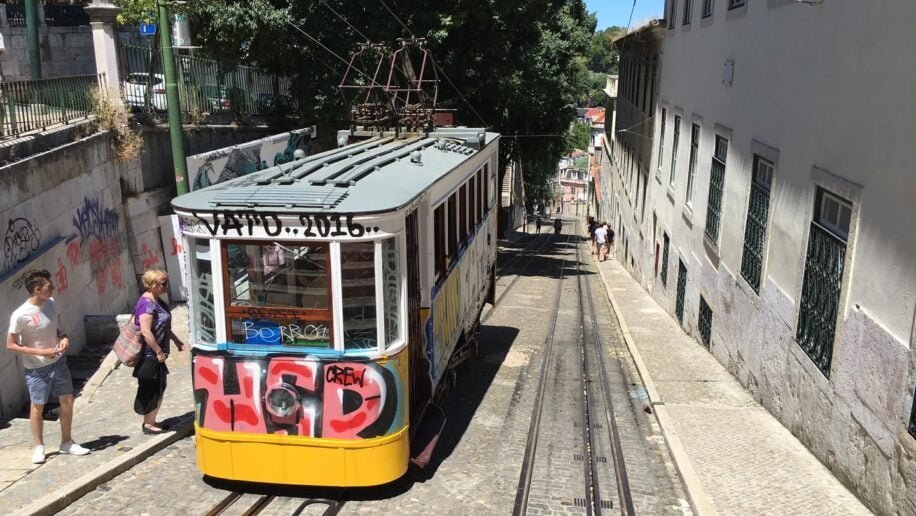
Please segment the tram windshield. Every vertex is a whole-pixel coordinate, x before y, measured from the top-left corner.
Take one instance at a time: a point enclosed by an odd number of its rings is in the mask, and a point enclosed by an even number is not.
[[[217,326],[225,328],[225,338],[228,344],[282,346],[333,349],[356,353],[370,353],[388,350],[404,342],[403,313],[403,282],[398,239],[392,237],[379,241],[339,242],[210,241],[193,239],[188,243],[197,251],[192,263],[193,319],[196,339],[203,344],[217,344]],[[213,273],[222,278],[222,295],[213,296]],[[218,271],[210,256],[211,243],[221,257],[222,270]],[[215,317],[221,310],[225,317]]]

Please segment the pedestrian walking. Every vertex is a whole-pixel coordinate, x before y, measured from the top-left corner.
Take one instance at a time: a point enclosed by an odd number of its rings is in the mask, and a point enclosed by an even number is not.
[[[542,219],[540,215],[539,214],[536,218],[536,225],[537,233],[539,234],[541,230],[542,224]]]
[[[70,344],[69,338],[59,330],[59,313],[52,295],[54,287],[51,281],[51,274],[46,270],[34,270],[27,273],[25,283],[29,298],[11,314],[7,340],[7,350],[19,353],[25,370],[25,378],[31,403],[29,418],[30,428],[35,444],[31,462],[38,464],[45,462],[46,458],[43,436],[43,411],[50,397],[56,395],[60,404],[61,443],[59,447],[59,453],[79,456],[88,454],[89,450],[74,442],[71,434],[74,402],[72,381],[65,354]]]
[[[558,217],[554,219],[553,227],[554,226],[556,236],[559,236],[561,231],[562,226],[562,222],[559,217]]]
[[[171,315],[169,306],[159,297],[168,290],[168,275],[164,270],[147,270],[140,279],[146,291],[140,297],[133,312],[135,322],[128,323],[138,324],[145,343],[140,360],[135,367],[133,376],[138,379],[138,387],[134,403],[134,409],[136,413],[143,416],[142,430],[143,434],[160,434],[168,429],[155,420],[161,405],[167,382],[168,369],[165,363],[168,358],[170,350],[170,342],[174,342],[179,351],[183,350],[185,344],[171,331]]]
[[[606,250],[607,228],[606,224],[602,223],[599,227],[595,229],[594,233],[595,237],[595,241],[598,253],[598,261],[604,261],[605,257]]]

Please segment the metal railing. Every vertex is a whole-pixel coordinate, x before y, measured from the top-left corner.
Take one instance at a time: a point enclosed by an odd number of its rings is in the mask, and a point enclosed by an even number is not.
[[[251,116],[280,116],[293,115],[298,112],[298,104],[290,93],[291,83],[289,78],[266,73],[254,67],[234,64],[183,54],[175,56],[180,108],[183,115],[192,119],[215,114],[228,115],[235,119]],[[159,49],[154,47],[126,45],[122,57],[122,88],[127,106],[150,114],[164,114],[168,108],[165,91],[165,81]]]
[[[846,250],[846,242],[841,240],[815,222],[812,221],[807,249],[796,339],[801,347],[825,376],[829,378],[833,347],[842,283]]]
[[[0,137],[15,137],[27,132],[46,129],[51,126],[88,118],[92,113],[91,89],[98,88],[104,76],[90,75],[81,75],[46,79],[0,83]]]
[[[755,292],[759,293],[761,282],[761,277],[769,207],[769,190],[752,181],[747,217],[741,267],[741,274]]]
[[[698,328],[702,343],[703,343],[708,350],[710,347],[712,318],[713,314],[711,308],[701,294],[700,299],[698,321]]]
[[[39,14],[43,12],[43,18],[45,26],[80,26],[89,24],[89,17],[84,9],[84,5],[76,4],[78,5],[50,5],[38,6]],[[25,8],[23,3],[5,3],[7,22],[10,27],[26,27]]]
[[[687,274],[687,270],[682,260],[679,261],[677,284],[676,307],[676,315],[679,323],[683,323],[685,304]]]

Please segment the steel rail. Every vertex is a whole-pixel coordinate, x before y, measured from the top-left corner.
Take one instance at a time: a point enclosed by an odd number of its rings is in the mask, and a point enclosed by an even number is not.
[[[513,512],[513,516],[520,516],[526,514],[534,461],[537,445],[541,415],[543,406],[544,395],[546,388],[546,378],[552,350],[556,324],[558,317],[562,288],[557,288],[551,318],[549,323],[534,405],[531,418],[525,452],[522,464]],[[561,287],[566,265],[566,256],[561,262],[559,280]],[[569,243],[570,234],[565,241]]]
[[[602,350],[598,321],[590,282],[586,278],[585,282],[589,309],[592,320],[592,329],[594,333],[594,345],[598,360],[601,387],[605,401],[605,414],[611,447],[621,514],[628,516],[636,513],[629,484],[626,466],[616,418],[613,408],[613,401],[611,397],[606,366]]]
[[[591,391],[590,371],[588,365],[587,348],[585,332],[585,300],[583,299],[582,276],[583,269],[580,257],[581,245],[576,243],[576,278],[580,328],[578,340],[580,347],[581,365],[583,425],[583,444],[586,448],[585,452],[584,471],[586,486],[586,500],[591,500],[591,504],[586,503],[586,513],[601,515],[601,496],[595,454],[596,448],[592,431],[592,405],[594,397]],[[595,313],[593,309],[590,314],[592,321],[596,321]]]

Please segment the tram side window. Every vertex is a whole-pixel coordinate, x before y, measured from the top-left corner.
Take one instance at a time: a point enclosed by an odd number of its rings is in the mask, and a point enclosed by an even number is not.
[[[485,207],[485,200],[483,196],[483,175],[482,170],[477,172],[477,193],[479,198],[478,213],[479,218],[482,220],[484,215]]]
[[[453,261],[457,256],[457,251],[460,238],[458,234],[457,219],[457,206],[458,202],[457,197],[457,193],[453,193],[450,197],[448,203],[448,255]]]
[[[374,242],[341,242],[341,256],[340,260],[343,313],[344,346],[346,350],[373,350],[377,348],[378,342],[377,317],[376,316]]]
[[[384,324],[386,347],[388,348],[400,341],[401,323],[401,273],[397,238],[388,238],[382,242],[382,265],[384,305]]]
[[[194,330],[194,342],[212,344],[216,342],[215,315],[213,286],[212,261],[208,240],[192,238],[189,242],[189,248],[193,250],[191,262],[191,267],[193,310],[192,318]]]
[[[469,188],[470,204],[469,209],[470,215],[472,232],[476,227],[477,223],[479,222],[478,201],[478,193],[476,185],[476,176],[472,176],[469,181]]]
[[[306,245],[294,245],[277,242],[263,243],[229,243],[224,244],[223,250],[227,271],[224,277],[227,303],[226,312],[228,331],[231,341],[236,343],[266,345],[292,345],[328,348],[332,347],[332,317],[329,300],[328,275],[329,254],[327,244],[313,243]]]
[[[462,242],[466,242],[468,237],[468,224],[467,217],[468,213],[467,206],[467,185],[462,185],[460,189],[459,200],[459,208],[460,238]]]
[[[437,279],[444,276],[446,268],[445,221],[445,203],[436,208],[434,212],[434,243],[435,247],[434,252],[435,274]]]
[[[483,197],[485,206],[484,209],[484,214],[488,211],[491,205],[489,195],[489,182],[490,184],[488,166],[489,165],[485,164],[483,170],[483,182],[484,180]]]

